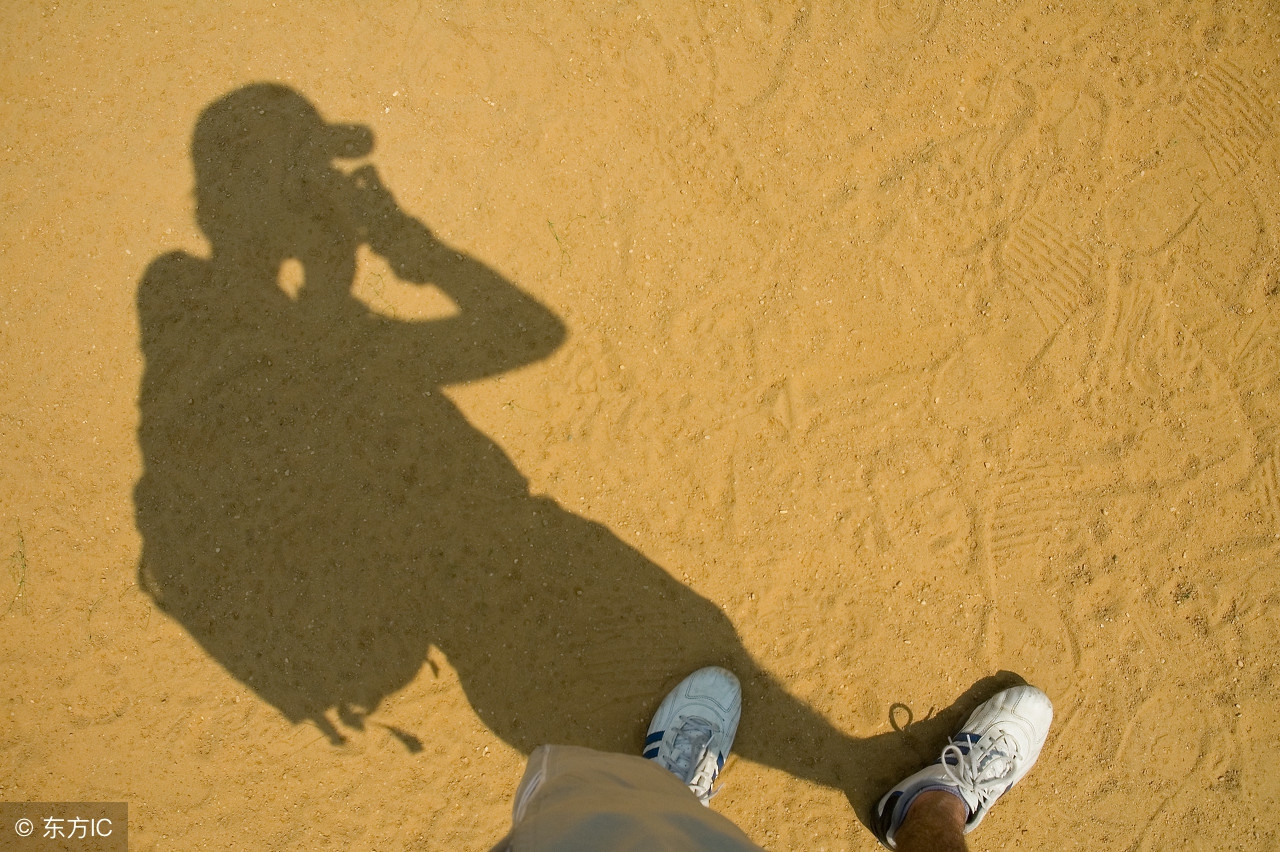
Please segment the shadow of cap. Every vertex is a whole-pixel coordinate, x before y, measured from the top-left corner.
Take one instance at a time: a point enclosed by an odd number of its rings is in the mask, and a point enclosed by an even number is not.
[[[372,130],[362,124],[327,124],[312,104],[300,94],[285,86],[269,83],[258,83],[237,89],[214,102],[203,111],[195,126],[192,144],[192,153],[198,168],[214,169],[224,172],[237,165],[245,152],[250,151],[269,156],[276,153],[325,160],[336,158],[357,158],[370,155],[374,145]]]

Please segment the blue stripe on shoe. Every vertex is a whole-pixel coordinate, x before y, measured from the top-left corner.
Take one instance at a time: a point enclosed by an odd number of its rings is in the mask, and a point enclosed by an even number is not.
[[[981,739],[981,735],[973,733],[962,732],[955,735],[952,739],[952,744],[956,746],[961,755],[967,755],[973,746],[977,744]],[[959,762],[949,753],[945,753],[934,763],[954,766]]]
[[[896,811],[897,805],[903,794],[901,791],[891,793],[882,803],[882,807],[877,807],[873,821],[875,824],[873,828],[874,832],[883,845],[889,848],[888,835],[891,829],[897,831],[893,823],[893,818]]]
[[[645,744],[646,747],[661,740],[665,734],[665,730],[661,731],[656,731],[651,733],[646,737]]]
[[[660,747],[656,747],[642,752],[642,757],[647,759],[651,759],[656,758],[660,751]]]

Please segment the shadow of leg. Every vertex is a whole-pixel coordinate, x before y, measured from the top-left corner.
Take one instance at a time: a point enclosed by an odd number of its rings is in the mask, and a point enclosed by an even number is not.
[[[876,799],[911,769],[935,759],[946,739],[978,703],[1017,679],[1006,673],[978,682],[948,709],[917,721],[908,717],[895,732],[860,740],[833,726],[822,714],[795,696],[751,656],[724,612],[601,526],[578,517],[543,499],[504,506],[501,516],[485,520],[484,528],[499,531],[466,554],[454,554],[436,634],[477,713],[504,740],[526,753],[543,744],[568,744],[638,754],[651,717],[664,695],[689,673],[706,665],[722,665],[738,674],[744,689],[744,717],[734,749],[739,756],[845,792],[865,825]]]

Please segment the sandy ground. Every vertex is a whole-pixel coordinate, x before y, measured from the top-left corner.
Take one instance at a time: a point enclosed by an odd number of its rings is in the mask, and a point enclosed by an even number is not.
[[[1280,167],[1280,9],[1273,3],[818,0],[809,3],[411,4],[5,4],[2,62],[0,605],[0,800],[128,800],[133,849],[485,849],[502,835],[526,750],[546,738],[632,750],[660,694],[695,664],[722,662],[742,671],[748,697],[739,748],[715,805],[769,849],[874,849],[864,813],[881,789],[937,752],[950,725],[999,685],[1021,677],[1050,693],[1058,715],[1040,764],[971,837],[974,848],[1280,849]]]

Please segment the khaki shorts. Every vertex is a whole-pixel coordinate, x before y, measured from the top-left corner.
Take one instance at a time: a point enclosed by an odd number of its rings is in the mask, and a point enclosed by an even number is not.
[[[531,754],[515,798],[512,830],[492,852],[592,852],[608,850],[619,852],[706,850],[710,852],[762,852],[728,819],[706,808],[675,776],[652,761],[636,756],[600,752],[573,746],[541,746]]]

